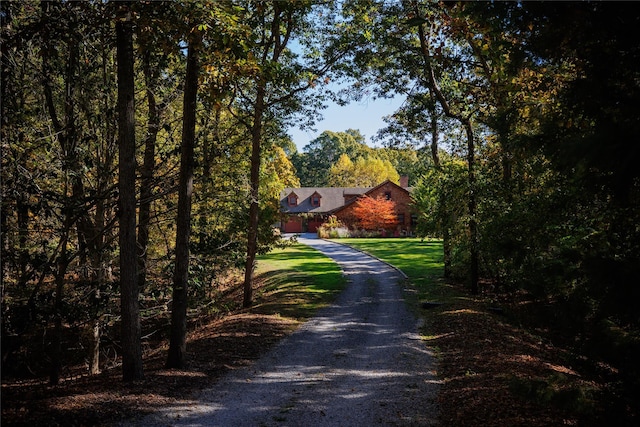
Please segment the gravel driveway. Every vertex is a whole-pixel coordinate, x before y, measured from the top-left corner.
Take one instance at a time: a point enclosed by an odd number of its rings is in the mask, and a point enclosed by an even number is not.
[[[314,426],[435,425],[437,384],[433,357],[418,335],[416,318],[408,312],[402,297],[402,278],[399,273],[382,262],[342,245],[305,235],[298,240],[319,250],[340,264],[350,283],[333,305],[323,310],[276,346],[251,367],[232,372],[193,400],[185,401],[183,405],[167,408],[160,412],[128,425],[225,426]]]

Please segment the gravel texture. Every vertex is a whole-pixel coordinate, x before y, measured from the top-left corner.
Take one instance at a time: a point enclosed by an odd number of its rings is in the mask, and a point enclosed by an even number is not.
[[[121,425],[168,426],[351,426],[391,425],[423,426],[436,425],[437,416],[436,397],[438,388],[433,356],[421,340],[417,330],[417,319],[408,311],[402,296],[403,279],[400,273],[382,262],[345,246],[306,235],[298,240],[317,249],[339,263],[348,279],[348,286],[333,305],[321,311],[249,368],[234,371],[192,400],[185,400],[150,416]]]

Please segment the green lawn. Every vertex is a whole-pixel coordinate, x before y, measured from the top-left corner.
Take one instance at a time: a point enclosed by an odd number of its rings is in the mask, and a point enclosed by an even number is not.
[[[282,316],[301,320],[312,316],[317,309],[330,303],[344,287],[346,282],[337,264],[310,247],[300,244],[295,244],[290,247],[275,250],[258,258],[257,276],[266,284],[257,292],[254,311],[266,313],[278,313]],[[443,300],[450,296],[447,287],[442,279],[443,273],[443,263],[442,242],[438,240],[425,240],[410,238],[388,238],[368,239],[341,239],[337,242],[349,245],[375,256],[393,265],[403,271],[418,291],[416,296],[420,300]]]
[[[317,251],[305,245],[295,243],[290,247],[275,250],[258,258],[257,271],[257,277],[264,282],[264,286],[260,288],[256,296],[255,311],[272,314],[277,312],[282,316],[300,320],[308,318],[313,315],[318,308],[328,305],[345,286],[346,280],[337,264]]]
[[[356,239],[355,238],[335,240],[340,243],[346,244],[373,255],[389,263],[403,271],[419,292],[419,299],[440,299],[444,290],[442,278],[443,274],[443,254],[442,241],[433,239],[403,238],[379,238],[375,239],[367,238]]]

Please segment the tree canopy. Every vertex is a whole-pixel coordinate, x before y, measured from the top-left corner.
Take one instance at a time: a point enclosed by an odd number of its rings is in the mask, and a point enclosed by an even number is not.
[[[368,187],[377,185],[387,179],[397,183],[400,175],[405,175],[416,180],[424,167],[418,151],[410,148],[371,148],[365,142],[364,138],[359,131],[351,129],[344,132],[325,131],[318,137],[305,146],[302,153],[292,153],[291,159],[302,186],[309,187],[335,186],[356,187],[361,186]]]
[[[399,182],[399,175],[391,163],[387,160],[383,160],[373,157],[358,157],[355,162],[351,161],[347,154],[341,154],[337,162],[330,167],[328,173],[328,185],[334,187],[373,187],[387,180],[397,183]]]

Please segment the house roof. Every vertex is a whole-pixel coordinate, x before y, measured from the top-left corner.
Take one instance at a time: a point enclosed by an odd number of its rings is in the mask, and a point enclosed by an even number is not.
[[[290,213],[329,213],[345,205],[345,196],[356,196],[364,194],[371,190],[371,187],[361,188],[331,187],[305,187],[301,188],[285,188],[280,195],[281,205],[283,212]],[[311,196],[316,193],[321,196],[321,202],[319,207],[315,207],[311,205]],[[289,206],[287,198],[292,193],[298,196],[298,202],[297,206]]]
[[[387,180],[375,187],[314,187],[292,188],[285,188],[280,195],[280,200],[282,212],[287,213],[314,213],[319,214],[332,213],[354,202],[357,196],[368,194],[388,183],[390,183],[402,190],[411,192],[412,188],[403,188],[392,182]],[[311,196],[317,193],[321,196],[321,202],[319,207],[312,206],[311,201]],[[298,204],[295,206],[289,206],[288,201],[288,196],[293,193],[298,197]],[[350,198],[349,202],[345,198]]]

